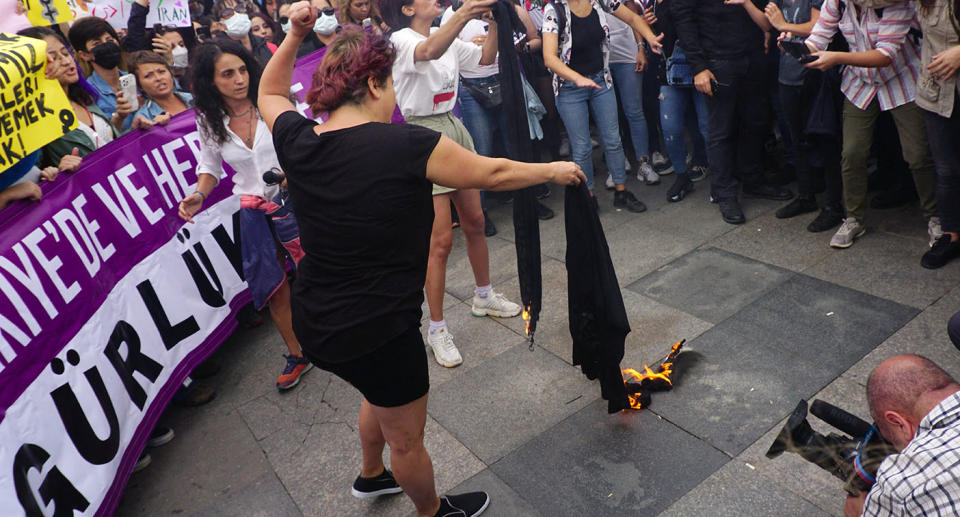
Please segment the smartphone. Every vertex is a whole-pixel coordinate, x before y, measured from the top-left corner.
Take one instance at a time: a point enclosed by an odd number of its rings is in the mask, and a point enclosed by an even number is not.
[[[364,18],[362,21],[362,28],[366,30],[368,30],[372,28],[372,19],[368,17],[369,18]]]
[[[155,23],[153,27],[154,34],[157,36],[163,35],[166,31],[165,27],[160,23]]]
[[[137,86],[135,74],[127,74],[119,77],[120,89],[126,99],[130,102],[132,111],[135,111],[140,108],[137,95]]]
[[[810,55],[811,52],[809,47],[800,40],[786,39],[780,42],[781,48],[793,57],[804,63],[812,61],[816,59],[816,57]]]

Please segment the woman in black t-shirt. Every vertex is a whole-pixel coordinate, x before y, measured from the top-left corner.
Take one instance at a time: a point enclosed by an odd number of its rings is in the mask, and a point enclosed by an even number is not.
[[[260,87],[259,108],[272,133],[297,214],[305,256],[301,262],[292,300],[294,329],[308,358],[354,385],[363,395],[359,426],[363,456],[362,470],[353,487],[353,495],[362,498],[404,490],[411,498],[421,515],[432,515],[450,503],[479,510],[488,502],[485,493],[437,498],[430,459],[423,446],[428,386],[427,359],[419,328],[433,211],[430,182],[452,187],[511,190],[549,181],[566,185],[586,180],[574,163],[528,164],[477,156],[430,129],[415,126],[388,124],[395,106],[391,69],[394,55],[390,43],[379,35],[348,28],[330,46],[317,70],[307,99],[314,113],[328,111],[331,117],[321,125],[298,114],[288,97],[297,46],[313,27],[317,12],[304,1],[291,7],[291,30],[264,72]],[[382,449],[389,442],[396,480],[383,468]]]

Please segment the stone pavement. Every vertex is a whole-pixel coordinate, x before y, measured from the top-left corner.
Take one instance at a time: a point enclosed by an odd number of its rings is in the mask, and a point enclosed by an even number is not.
[[[746,225],[723,224],[715,206],[707,203],[708,181],[682,203],[665,203],[668,175],[659,187],[628,184],[649,206],[649,212],[637,215],[613,210],[609,192],[601,192],[601,215],[631,325],[623,368],[656,363],[681,337],[689,340],[678,366],[685,370],[674,391],[655,394],[650,410],[608,415],[597,385],[571,366],[571,342],[567,323],[563,189],[556,188],[546,202],[558,216],[541,224],[543,263],[543,308],[534,351],[528,351],[521,319],[481,319],[470,316],[473,279],[459,231],[449,265],[446,319],[466,362],[460,368],[443,369],[430,360],[431,389],[425,442],[434,462],[438,491],[484,490],[492,495],[488,516],[722,515],[781,516],[842,515],[841,481],[790,453],[769,461],[763,454],[799,399],[821,398],[867,419],[864,385],[871,369],[892,354],[920,352],[960,376],[960,354],[949,344],[945,322],[960,306],[960,263],[929,272],[918,265],[926,246],[926,226],[915,207],[868,214],[868,233],[847,251],[829,249],[830,232],[810,234],[804,228],[815,214],[779,221],[772,213],[781,203],[745,199]],[[172,443],[152,451],[153,465],[130,479],[117,515],[413,516],[413,505],[403,495],[367,502],[354,499],[348,489],[359,470],[360,452],[356,426],[360,395],[341,380],[315,368],[292,393],[278,393],[273,385],[285,347],[270,323],[255,329],[240,329],[215,353],[224,370],[210,380],[220,392],[212,403],[197,409],[170,408],[164,419],[178,434]],[[509,206],[491,202],[500,233],[489,241],[493,283],[513,300],[519,299]],[[811,417],[812,426],[824,433],[831,428]]]

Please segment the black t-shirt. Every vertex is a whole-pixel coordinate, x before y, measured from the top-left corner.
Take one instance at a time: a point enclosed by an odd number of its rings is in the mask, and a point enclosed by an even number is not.
[[[426,178],[426,164],[441,134],[419,126],[373,123],[317,134],[313,130],[316,123],[291,110],[277,118],[273,131],[274,143],[281,166],[285,172],[305,256],[300,262],[292,296],[293,328],[308,358],[334,363],[347,361],[367,354],[419,323],[433,218],[432,185]]]
[[[581,18],[575,15],[571,15],[571,49],[570,68],[584,76],[590,76],[602,70],[603,64],[602,43],[605,36],[599,20],[599,16],[596,9],[592,9],[588,16]]]

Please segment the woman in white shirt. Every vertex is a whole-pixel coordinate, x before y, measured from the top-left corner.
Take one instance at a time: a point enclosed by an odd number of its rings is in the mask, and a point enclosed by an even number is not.
[[[182,200],[179,209],[180,216],[190,222],[221,178],[227,176],[221,163],[226,163],[237,172],[233,176],[233,194],[241,198],[240,232],[244,275],[253,295],[255,307],[259,310],[269,302],[270,313],[288,348],[285,369],[276,382],[279,390],[292,389],[313,365],[302,356],[301,349],[292,329],[289,285],[285,272],[291,263],[296,264],[303,255],[293,216],[279,198],[279,186],[266,184],[262,177],[264,172],[280,169],[271,135],[256,106],[261,67],[252,55],[238,43],[231,41],[219,41],[206,44],[196,49],[193,62],[193,88],[201,155],[197,168],[197,190]]]
[[[480,66],[494,63],[497,53],[497,26],[489,15],[487,37],[482,47],[457,39],[467,22],[489,12],[495,0],[466,0],[447,23],[431,31],[431,23],[444,12],[434,0],[382,0],[381,10],[386,22],[393,30],[389,38],[397,51],[392,73],[397,102],[406,121],[437,131],[471,151],[475,150],[471,136],[461,121],[451,114],[456,101],[461,70],[475,70]],[[466,241],[467,251],[476,281],[472,310],[473,316],[515,317],[520,313],[520,306],[507,300],[502,294],[494,292],[490,283],[488,250],[484,233],[484,219],[479,191],[475,189],[453,189],[433,185],[434,218],[425,288],[430,314],[430,326],[427,339],[439,364],[448,367],[455,367],[462,363],[462,358],[446,328],[443,312],[446,264],[452,245],[450,201],[455,204]]]

